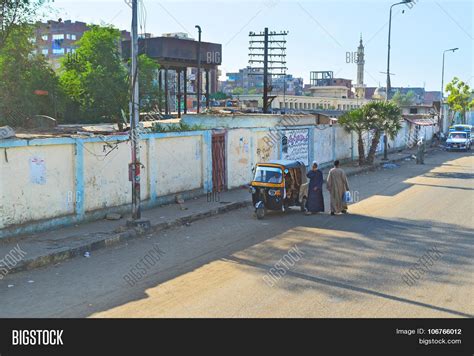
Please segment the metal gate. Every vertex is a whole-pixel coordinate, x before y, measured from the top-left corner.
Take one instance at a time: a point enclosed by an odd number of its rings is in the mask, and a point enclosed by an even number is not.
[[[226,184],[226,176],[225,143],[225,133],[220,133],[218,134],[213,134],[212,139],[212,176],[213,192],[221,192],[225,190]]]

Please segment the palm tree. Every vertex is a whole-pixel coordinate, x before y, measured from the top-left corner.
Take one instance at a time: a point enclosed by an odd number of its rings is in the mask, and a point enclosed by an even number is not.
[[[345,113],[338,119],[338,123],[348,132],[356,132],[358,139],[358,157],[359,165],[363,165],[365,162],[365,156],[364,147],[363,134],[367,129],[365,113],[364,109],[360,108],[355,109]]]
[[[394,102],[387,102],[380,101],[376,102],[371,102],[365,105],[364,109],[366,112],[367,128],[373,132],[373,137],[367,157],[367,164],[373,164],[377,147],[380,141],[380,137],[384,131],[389,138],[393,139],[401,128],[401,110]]]

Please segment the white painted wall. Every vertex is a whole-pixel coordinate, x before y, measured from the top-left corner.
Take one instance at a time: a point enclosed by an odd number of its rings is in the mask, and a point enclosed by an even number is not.
[[[76,180],[75,172],[76,152],[74,144],[52,144],[50,139],[45,145],[32,145],[24,147],[3,147],[0,140],[0,230],[7,227],[75,214]],[[151,201],[180,192],[212,189],[208,185],[212,180],[210,169],[211,163],[210,130],[185,133],[151,135],[141,141],[142,181],[142,199]],[[117,148],[106,154],[115,143],[114,137],[110,143],[84,141],[84,194],[78,198],[83,199],[85,213],[123,205],[131,202],[131,184],[128,179],[128,165],[130,161],[130,144],[125,141],[118,143]],[[226,147],[227,187],[231,189],[249,183],[252,178],[252,167],[257,163],[280,158],[280,139],[276,128],[226,128]],[[327,164],[336,159],[351,159],[351,135],[338,126],[320,125],[311,129],[313,158],[320,164]],[[415,125],[405,124],[395,139],[390,141],[391,148],[405,148],[408,134],[413,135]],[[34,157],[44,160],[44,181],[33,181],[30,160]],[[422,133],[430,140],[433,133],[433,127],[422,127]],[[354,134],[354,159],[357,159],[357,138]],[[367,153],[368,145],[366,140],[365,145]]]
[[[322,164],[327,163],[333,160],[332,142],[333,140],[334,129],[328,125],[318,125],[314,130],[314,159],[318,164]]]
[[[49,145],[51,146],[20,147],[1,149],[0,168],[0,229],[7,226],[21,224],[31,221],[45,219],[74,213],[74,201],[71,194],[75,190],[74,183],[74,152],[73,145]],[[30,161],[33,157],[44,161],[44,175],[37,169],[33,169]]]
[[[155,143],[156,149],[155,155],[157,162],[157,194],[160,196],[197,189],[203,187],[203,145],[202,140],[200,136],[192,136],[188,137],[178,137],[157,139]],[[209,159],[206,155],[204,160]]]

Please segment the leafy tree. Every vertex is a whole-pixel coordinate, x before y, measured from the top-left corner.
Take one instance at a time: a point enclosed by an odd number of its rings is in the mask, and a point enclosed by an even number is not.
[[[163,100],[163,93],[160,92],[157,78],[157,74],[160,67],[158,63],[145,54],[140,55],[138,60],[139,76],[139,87],[140,107],[141,111],[148,112],[155,110]]]
[[[372,141],[368,152],[367,159],[367,164],[374,164],[376,149],[380,141],[381,136],[384,131],[388,137],[393,139],[401,128],[401,110],[397,105],[392,102],[380,101],[371,102],[363,106],[366,116],[366,126],[373,134]]]
[[[414,104],[415,102],[415,94],[414,92],[410,90],[406,94],[402,94],[400,93],[402,92],[398,91],[393,95],[391,100],[396,104],[401,107],[402,106],[409,106]]]
[[[8,38],[18,25],[24,25],[32,22],[37,17],[39,10],[49,0],[0,0],[0,49],[5,45]]]
[[[360,167],[365,163],[365,159],[364,144],[363,135],[367,130],[367,121],[365,116],[365,112],[361,107],[356,109],[352,110],[345,113],[338,119],[338,123],[348,132],[356,132],[358,139],[358,159]]]
[[[462,123],[466,123],[466,112],[473,108],[474,108],[474,99],[471,99],[471,90],[469,86],[458,78],[454,77],[452,81],[446,85],[446,89],[449,93],[447,100],[447,104],[451,110],[460,114],[462,121]]]
[[[126,66],[122,63],[119,50],[120,38],[120,31],[114,28],[92,25],[78,42],[76,53],[72,60],[67,57],[63,58],[62,65],[62,73],[60,79],[61,84],[71,101],[68,106],[67,115],[67,120],[70,121],[79,119],[86,122],[111,121],[120,122],[121,112],[127,109],[129,96],[128,73]]]
[[[40,114],[51,116],[57,118],[57,113],[61,110],[63,99],[57,76],[45,60],[43,56],[34,54],[34,47],[29,39],[33,33],[33,28],[29,25],[16,25],[11,28],[8,37],[0,50],[0,115],[5,123],[14,126],[21,126],[24,119],[33,115]],[[36,95],[40,92],[47,95]]]
[[[243,95],[244,93],[244,89],[240,87],[237,87],[233,89],[232,94],[235,95]]]
[[[252,95],[257,94],[257,89],[255,88],[251,88],[253,89],[248,90],[248,94]]]
[[[217,92],[210,95],[211,100],[212,99],[217,100],[223,100],[229,97],[223,92]]]

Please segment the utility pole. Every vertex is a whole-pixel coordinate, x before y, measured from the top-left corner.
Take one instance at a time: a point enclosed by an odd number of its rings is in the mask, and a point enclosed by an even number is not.
[[[202,31],[200,26],[198,24],[194,27],[198,29],[198,35],[197,56],[197,60],[198,64],[197,73],[197,86],[196,90],[197,96],[197,113],[200,113],[201,97],[201,35]]]
[[[259,63],[262,67],[251,67],[252,72],[248,75],[263,75],[263,112],[268,114],[271,102],[275,97],[269,97],[269,79],[273,76],[282,76],[286,75],[286,41],[285,37],[288,33],[287,31],[275,32],[269,32],[267,27],[263,30],[265,31],[258,34],[250,31],[249,35],[251,38],[250,43],[249,64]],[[255,37],[264,37],[260,40],[254,40]],[[275,64],[280,65],[281,66],[272,66]],[[280,51],[280,53],[275,53],[275,51]],[[274,70],[278,71],[277,74]]]
[[[132,219],[128,221],[126,225],[144,228],[148,228],[151,222],[141,219],[141,212],[140,205],[141,199],[140,172],[141,168],[140,155],[139,128],[139,94],[138,71],[138,26],[137,22],[138,16],[138,0],[132,0],[132,24],[131,59],[131,88],[130,115],[130,129],[131,151],[131,158],[132,162],[129,165],[129,179],[132,183]]]
[[[268,113],[268,105],[269,107],[268,98],[268,28],[264,28],[264,54],[263,59],[264,57],[263,64],[263,113]]]
[[[439,128],[440,134],[445,129],[444,126],[443,114],[444,110],[443,111],[444,101],[444,78],[445,58],[445,53],[448,52],[453,52],[453,53],[459,49],[460,48],[452,48],[443,51],[442,67],[441,84],[441,88],[440,109],[440,113]]]

